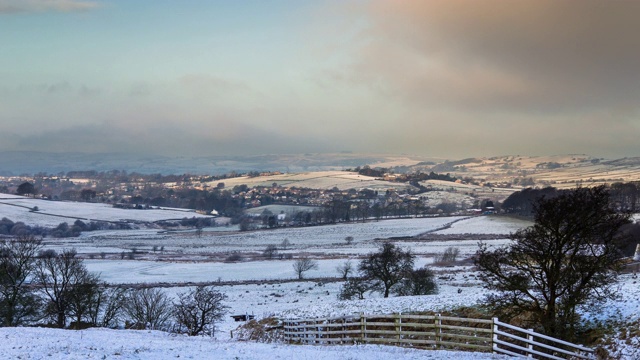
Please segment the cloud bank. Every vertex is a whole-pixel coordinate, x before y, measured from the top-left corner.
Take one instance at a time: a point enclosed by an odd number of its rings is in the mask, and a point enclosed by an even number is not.
[[[71,22],[38,46],[19,38],[7,64],[29,63],[21,73],[8,68],[7,80],[0,84],[0,150],[80,151],[103,152],[111,150],[166,154],[233,154],[352,151],[415,154],[453,158],[510,154],[582,153],[609,157],[640,156],[640,110],[640,1],[501,0],[374,0],[358,2],[310,2],[312,9],[304,13],[299,2],[276,13],[271,6],[252,12],[231,3],[163,2],[152,8],[137,2],[122,2],[103,8],[98,2],[74,0],[0,1],[0,12],[53,12],[97,9],[87,13],[77,27]],[[18,37],[30,17],[15,16]],[[211,20],[223,11],[236,15]],[[42,38],[38,31],[32,41]]]
[[[0,14],[6,13],[39,12],[45,12],[52,11],[61,12],[84,11],[96,8],[100,5],[96,1],[73,0],[0,0]]]

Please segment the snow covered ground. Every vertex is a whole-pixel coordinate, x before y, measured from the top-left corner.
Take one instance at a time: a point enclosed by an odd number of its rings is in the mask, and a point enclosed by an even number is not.
[[[62,359],[66,360],[81,359],[150,359],[158,360],[182,358],[191,359],[244,360],[274,360],[278,359],[315,360],[368,360],[377,359],[434,360],[507,359],[507,357],[488,354],[451,351],[428,351],[388,346],[366,345],[336,346],[317,346],[270,344],[228,341],[218,341],[205,337],[188,337],[181,335],[173,335],[157,331],[142,331],[95,329],[77,331],[37,328],[0,328],[0,350],[3,359]]]
[[[183,256],[190,255],[209,256],[213,254],[248,253],[260,253],[269,245],[280,245],[286,239],[291,245],[282,252],[289,253],[331,254],[344,257],[353,256],[361,256],[375,250],[384,239],[403,237],[409,237],[429,232],[444,234],[466,234],[470,233],[501,234],[506,238],[509,233],[528,223],[504,217],[479,217],[475,218],[453,217],[440,217],[438,218],[392,219],[362,223],[353,223],[311,227],[285,228],[244,232],[204,231],[201,237],[196,236],[194,232],[168,232],[153,230],[115,231],[99,231],[84,233],[78,238],[54,239],[44,239],[48,246],[62,248],[75,247],[79,253],[98,253],[102,251],[119,253],[135,248],[149,253],[136,257],[140,260],[156,260],[161,253],[152,253],[153,246],[159,247],[164,246],[167,253],[177,253]],[[430,255],[441,252],[448,246],[461,246],[461,252],[473,253],[477,248],[477,240],[472,237],[467,242],[428,241],[419,241],[405,240],[398,242],[398,246],[409,247],[415,254]],[[348,245],[344,239],[348,236],[353,237],[353,242]],[[445,229],[452,222],[451,229]]]
[[[5,217],[15,222],[19,221],[31,226],[36,225],[46,227],[54,227],[63,222],[71,224],[78,219],[85,221],[127,221],[152,222],[161,220],[200,217],[205,216],[186,209],[164,208],[157,208],[142,210],[116,208],[107,204],[43,200],[6,194],[0,194],[0,218]],[[32,211],[33,207],[37,207],[38,211]]]
[[[280,229],[250,232],[205,231],[201,238],[190,232],[161,232],[154,230],[102,231],[87,233],[76,239],[45,239],[45,247],[55,249],[75,247],[90,271],[100,273],[102,279],[113,284],[150,283],[171,283],[164,289],[170,297],[187,290],[186,282],[222,282],[215,287],[227,296],[228,314],[254,314],[258,319],[269,316],[287,318],[340,316],[361,313],[387,314],[395,312],[438,311],[465,305],[474,305],[486,295],[471,265],[433,266],[440,292],[436,295],[383,298],[378,294],[367,294],[366,299],[345,301],[336,299],[341,285],[336,267],[351,260],[355,267],[362,256],[376,250],[387,238],[393,238],[397,246],[410,250],[417,255],[416,267],[431,264],[434,257],[450,246],[459,247],[461,259],[471,256],[477,248],[477,241],[472,234],[497,234],[496,239],[486,241],[491,247],[507,244],[508,234],[531,223],[497,216],[476,217],[401,219],[317,227]],[[66,331],[47,329],[0,329],[0,353],[8,358],[39,359],[80,359],[91,358],[162,359],[180,357],[203,359],[418,359],[485,359],[502,358],[487,354],[416,350],[382,346],[301,346],[239,342],[230,337],[238,325],[229,315],[217,324],[215,339],[205,337],[191,338],[159,332],[91,329],[83,331]],[[620,298],[586,316],[595,319],[638,319],[640,312],[640,288],[637,281],[631,274],[622,276],[619,288]],[[264,259],[260,254],[270,244],[278,245],[279,252],[293,257],[308,256],[318,261],[319,267],[304,274],[309,278],[334,278],[326,281],[296,280],[291,259]],[[403,238],[426,233],[436,234],[436,240],[420,240]],[[136,247],[135,260],[120,259],[120,254]],[[224,262],[229,254],[239,254],[243,259],[238,262]],[[447,240],[445,235],[455,235],[466,240]],[[281,244],[285,238],[291,244],[284,250]],[[353,235],[354,241],[348,245],[344,238]],[[101,252],[105,252],[105,260],[95,255]],[[152,251],[154,247],[165,247],[163,251]]]
[[[233,186],[245,184],[251,187],[256,186],[271,186],[274,182],[281,186],[317,189],[331,189],[336,187],[342,190],[356,189],[359,190],[365,188],[384,191],[393,188],[402,190],[413,187],[409,184],[379,180],[373,177],[358,174],[353,172],[337,171],[320,171],[318,172],[310,172],[290,173],[274,175],[254,177],[244,177],[228,178],[221,181],[215,181],[207,183],[210,187],[215,187],[219,182],[223,182],[226,188],[232,188]]]

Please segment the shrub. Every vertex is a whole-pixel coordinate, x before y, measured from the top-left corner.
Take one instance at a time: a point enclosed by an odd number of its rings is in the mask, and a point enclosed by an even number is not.
[[[434,278],[434,273],[426,267],[414,270],[409,275],[395,286],[392,290],[397,296],[406,296],[425,295],[436,294],[438,291],[437,285]]]
[[[434,264],[448,264],[452,263],[456,261],[459,254],[459,248],[455,247],[448,247],[441,255],[437,255],[434,259]]]
[[[204,333],[213,334],[215,321],[220,320],[229,308],[222,303],[227,297],[209,286],[199,286],[187,292],[178,294],[178,301],[174,306],[174,312],[177,323],[189,336],[195,336]]]
[[[277,246],[272,244],[270,246],[269,244],[263,252],[263,256],[268,259],[272,259],[273,258],[277,255],[278,251]]]
[[[372,291],[372,286],[371,282],[366,279],[359,277],[351,278],[345,282],[342,286],[338,295],[338,299],[343,300],[350,300],[355,298],[360,299],[364,299],[364,294],[368,291]]]
[[[161,330],[165,328],[171,316],[172,304],[168,297],[162,290],[154,288],[144,288],[130,291],[125,298],[123,306],[124,312],[128,318],[131,328]]]
[[[243,260],[243,257],[238,253],[234,253],[230,255],[224,260],[227,262],[239,262]]]

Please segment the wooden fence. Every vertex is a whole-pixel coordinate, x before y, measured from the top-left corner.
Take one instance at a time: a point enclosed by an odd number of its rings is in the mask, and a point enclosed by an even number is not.
[[[362,314],[332,318],[284,320],[284,339],[290,343],[309,344],[346,344],[367,343],[397,345],[433,349],[465,350],[480,352],[490,352],[544,359],[560,359],[571,358],[590,359],[594,358],[592,349],[560,340],[501,322],[496,317],[490,320],[452,317],[436,315],[413,315],[409,314],[369,315]]]

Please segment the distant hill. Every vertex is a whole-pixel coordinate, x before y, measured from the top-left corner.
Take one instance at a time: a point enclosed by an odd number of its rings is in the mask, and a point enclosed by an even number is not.
[[[227,156],[171,157],[150,155],[58,153],[25,152],[0,152],[0,176],[43,173],[56,174],[63,172],[89,170],[101,171],[118,170],[148,174],[176,174],[217,175],[235,172],[239,174],[251,172],[280,172],[284,174],[298,174],[314,172],[326,172],[322,174],[312,174],[311,177],[337,177],[329,173],[368,165],[372,168],[384,168],[398,173],[417,172],[448,174],[459,179],[472,178],[479,184],[495,188],[539,186],[552,186],[561,188],[617,182],[640,181],[640,157],[613,159],[598,158],[581,154],[546,156],[530,156],[514,155],[446,160],[421,156],[347,153],[281,154],[269,154],[250,156]],[[275,182],[284,184],[302,179],[290,179],[291,175],[276,177],[251,179],[250,183],[257,182],[268,184]],[[331,182],[327,180],[327,184],[320,184],[319,188],[324,188]],[[343,180],[335,185],[342,187]]]
[[[105,154],[25,152],[0,152],[0,176],[8,176],[24,174],[33,174],[41,172],[52,174],[71,171],[92,170],[100,171],[117,170],[147,174],[159,173],[164,174],[198,174],[217,175],[233,172],[242,173],[252,171],[278,171],[290,173],[300,172],[341,170],[369,164],[386,167],[414,165],[422,161],[435,161],[427,157],[344,153],[308,154],[270,154],[250,156],[232,156],[170,157],[154,155],[144,155],[109,153]]]
[[[482,158],[466,159],[462,161],[446,161],[433,165],[418,165],[409,167],[413,171],[448,173],[460,179],[472,178],[481,183],[490,184],[494,187],[503,187],[510,184],[516,187],[543,186],[553,186],[559,188],[570,188],[580,185],[588,186],[608,183],[640,181],[640,158],[628,158],[609,160],[582,155],[530,156],[522,156],[516,155]]]

